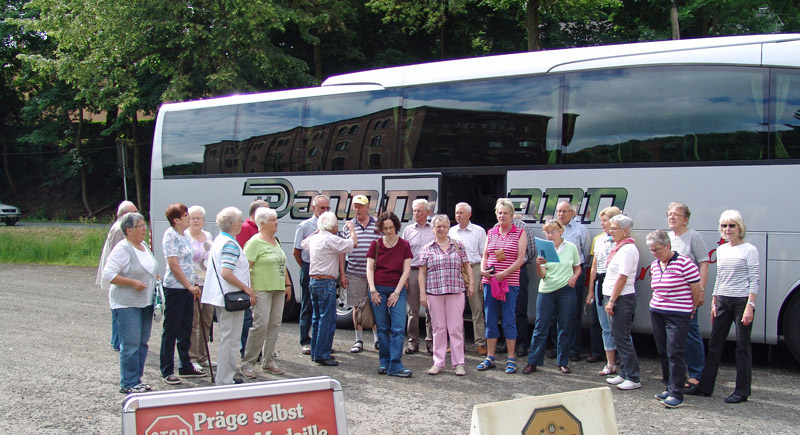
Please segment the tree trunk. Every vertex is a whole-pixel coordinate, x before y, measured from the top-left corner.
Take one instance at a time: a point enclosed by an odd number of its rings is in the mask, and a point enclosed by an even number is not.
[[[538,51],[542,49],[540,38],[539,21],[539,16],[540,0],[528,0],[526,11],[526,25],[528,44],[528,51]]]
[[[322,81],[322,66],[321,51],[320,44],[318,43],[313,45],[313,52],[315,71],[315,76],[318,80]]]
[[[88,184],[87,178],[86,163],[81,147],[83,121],[83,109],[81,106],[78,111],[78,126],[75,134],[74,143],[76,149],[79,167],[80,167],[81,187],[81,191],[83,203],[88,215],[92,216],[92,210],[89,203]]]
[[[6,140],[2,140],[3,146],[3,162],[4,170],[6,174],[7,181],[12,191],[13,195],[17,196],[17,190],[10,171],[9,157],[8,153],[9,153],[8,145]]]
[[[670,14],[672,34],[672,40],[680,40],[680,34],[678,12],[676,2],[672,0],[670,4]]]
[[[140,160],[141,160],[141,155],[139,139],[138,124],[138,118],[136,113],[134,112],[132,116],[132,140],[134,153],[133,158],[133,166],[136,189],[137,202],[137,206],[140,212],[150,209],[144,207],[144,183]]]

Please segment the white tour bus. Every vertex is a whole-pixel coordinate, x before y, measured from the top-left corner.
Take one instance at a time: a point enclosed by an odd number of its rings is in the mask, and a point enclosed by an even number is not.
[[[203,205],[208,212],[206,229],[216,235],[215,214],[225,206],[236,206],[246,213],[250,201],[262,197],[279,213],[279,230],[295,285],[296,302],[300,300],[299,272],[291,253],[296,224],[310,216],[309,202],[315,194],[326,194],[341,219],[352,217],[351,198],[359,193],[369,196],[372,214],[389,209],[409,223],[413,199],[424,198],[435,203],[435,212],[453,216],[455,204],[464,200],[473,206],[473,221],[487,228],[495,222],[493,207],[497,197],[510,197],[530,229],[538,233],[545,218],[553,215],[557,201],[565,198],[574,204],[593,237],[600,231],[598,211],[615,204],[634,220],[634,235],[641,255],[635,332],[649,332],[649,265],[653,258],[644,244],[645,235],[654,229],[666,229],[666,205],[674,200],[686,203],[692,211],[690,226],[702,233],[712,253],[706,300],[710,301],[716,272],[714,249],[719,244],[718,218],[725,209],[740,209],[748,229],[746,238],[760,253],[760,284],[752,341],[773,344],[783,337],[794,356],[800,360],[800,238],[791,188],[800,185],[800,34],[775,34],[641,43],[514,54],[397,67],[330,77],[320,87],[245,95],[163,105],[158,114],[152,153],[151,210],[154,248],[162,259],[160,242],[167,225],[163,212],[172,202]],[[700,309],[701,332],[707,338],[711,330],[708,304]],[[530,286],[529,316],[535,317],[536,280]],[[351,325],[348,307],[341,306],[339,326]],[[287,317],[297,316],[298,303],[287,305]]]

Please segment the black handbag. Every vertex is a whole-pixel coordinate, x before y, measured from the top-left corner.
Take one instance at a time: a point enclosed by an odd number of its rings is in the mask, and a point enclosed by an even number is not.
[[[214,268],[214,272],[219,284],[220,290],[223,294],[225,307],[226,311],[232,312],[248,310],[251,306],[251,298],[245,291],[238,291],[225,293],[222,286],[213,257],[211,257],[211,262]]]

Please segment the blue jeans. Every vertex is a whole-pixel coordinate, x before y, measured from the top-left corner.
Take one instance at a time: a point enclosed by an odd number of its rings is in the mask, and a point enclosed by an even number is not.
[[[609,300],[609,296],[603,296],[601,305],[596,306],[597,316],[602,329],[602,335],[604,350],[607,351],[615,351],[616,347],[613,336],[608,316],[605,307]]]
[[[388,308],[387,303],[389,297],[396,288],[394,287],[376,285],[376,289],[382,298],[380,304],[372,304],[379,345],[379,351],[380,367],[386,368],[389,374],[400,372],[406,370],[401,361],[403,350],[404,334],[407,318],[406,309],[407,287],[401,292],[397,301],[394,306]]]
[[[517,340],[517,333],[515,320],[516,300],[519,291],[519,286],[509,286],[509,291],[506,295],[506,301],[499,301],[492,295],[491,284],[483,284],[484,288],[484,310],[487,339],[495,339],[500,337],[500,332],[498,326],[498,311],[502,312],[502,326],[507,340]]]
[[[557,321],[557,366],[567,366],[569,362],[569,350],[572,335],[575,331],[571,330],[575,306],[575,288],[568,285],[549,293],[539,293],[536,302],[536,314],[535,327],[528,354],[528,364],[541,367],[544,363],[544,355],[551,323],[555,317]]]
[[[651,310],[650,314],[654,337],[662,369],[662,380],[670,396],[683,400],[686,365],[684,356],[687,343],[686,339],[690,324],[690,316],[686,314],[657,312]]]
[[[309,345],[311,342],[310,333],[312,321],[312,317],[313,309],[311,301],[311,297],[309,287],[310,276],[309,275],[309,268],[310,266],[308,262],[302,261],[300,279],[302,292],[301,307],[299,322],[300,338],[300,342],[301,346]]]
[[[311,352],[311,356],[313,361],[329,360],[336,326],[336,281],[332,279],[318,279],[310,278],[310,290],[313,310],[312,321]]]
[[[112,349],[119,351],[120,349],[120,340],[118,330],[118,323],[115,311],[112,308],[111,313],[112,331],[110,343]]]
[[[192,366],[189,354],[191,345],[192,323],[194,311],[194,296],[185,288],[164,288],[165,306],[160,352],[160,368],[162,376],[166,377],[174,373],[174,357],[176,342],[180,361],[180,370],[191,370]]]
[[[153,319],[153,305],[142,308],[125,308],[115,309],[121,343],[120,360],[120,388],[130,388],[142,383],[141,378],[143,374]]]
[[[705,354],[703,340],[699,330],[698,319],[698,315],[697,312],[691,320],[687,338],[685,355],[686,367],[690,377],[699,380],[701,377],[705,360]]]

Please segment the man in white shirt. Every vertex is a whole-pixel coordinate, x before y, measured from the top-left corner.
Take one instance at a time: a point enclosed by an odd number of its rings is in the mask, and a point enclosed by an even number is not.
[[[456,205],[455,210],[456,225],[452,226],[449,231],[449,236],[453,239],[461,241],[465,248],[468,260],[472,265],[473,274],[472,279],[474,291],[472,296],[467,298],[472,315],[474,335],[474,342],[478,354],[483,356],[487,354],[483,305],[483,288],[481,284],[480,267],[482,252],[486,243],[486,231],[481,227],[470,222],[472,208],[467,202],[461,202]]]
[[[426,199],[416,199],[412,204],[414,222],[404,228],[401,237],[409,243],[413,256],[411,266],[412,271],[408,279],[407,308],[407,324],[408,346],[405,351],[406,355],[418,352],[420,339],[419,330],[420,291],[418,277],[418,271],[420,263],[420,255],[424,247],[433,242],[435,237],[431,225],[427,221],[432,206]],[[430,320],[430,316],[426,316],[426,346],[428,353],[432,355],[432,330]]]
[[[302,249],[301,242],[316,231],[318,219],[321,214],[330,210],[329,199],[323,195],[318,195],[312,199],[311,208],[312,216],[299,224],[296,230],[294,242],[293,256],[301,269],[301,284],[302,298],[300,316],[299,322],[300,326],[300,341],[302,354],[311,355],[311,344],[310,331],[312,319],[312,307],[309,289],[309,269],[310,257],[308,251]]]

